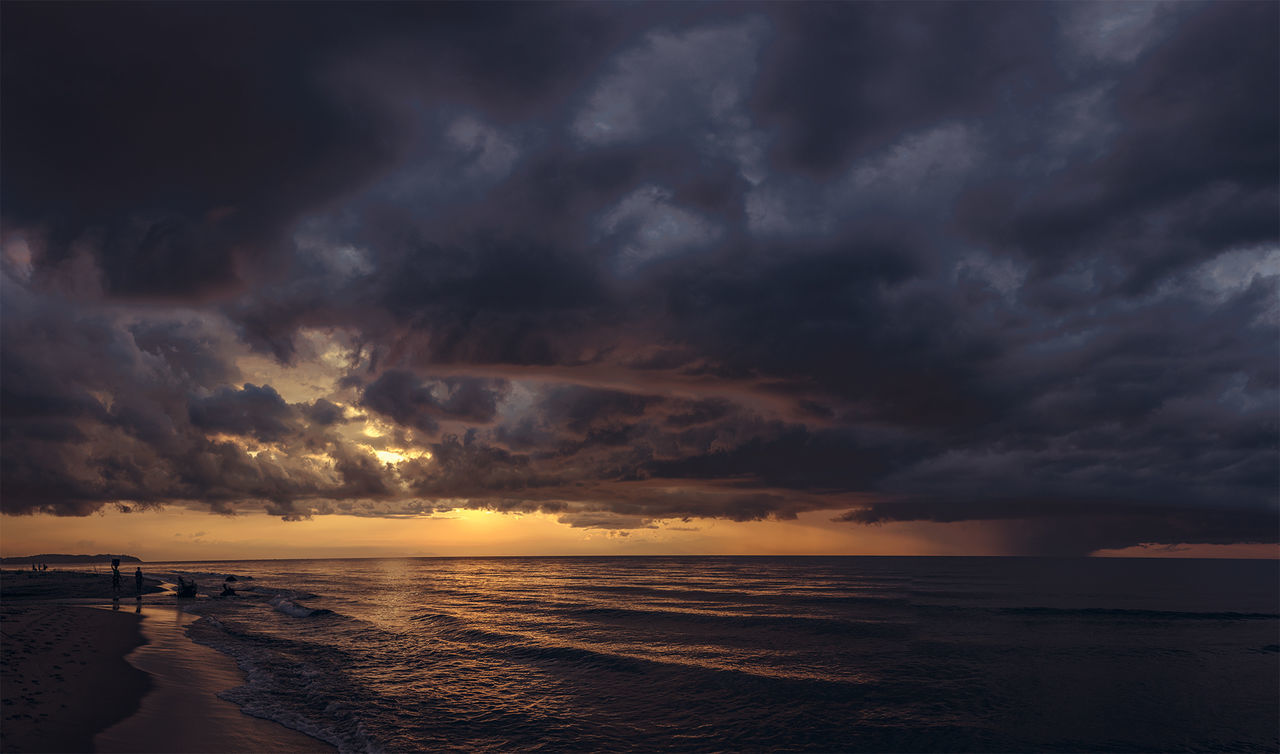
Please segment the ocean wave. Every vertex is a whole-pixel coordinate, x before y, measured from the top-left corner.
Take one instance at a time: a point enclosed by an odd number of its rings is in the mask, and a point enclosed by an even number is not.
[[[992,599],[1002,596],[999,592],[993,591],[961,590],[944,590],[912,589],[905,592],[912,597],[936,598],[945,599]]]
[[[172,579],[181,576],[189,580],[194,579],[198,581],[214,581],[221,583],[229,577],[235,576],[235,583],[254,580],[254,576],[227,572],[178,570],[167,570],[153,573],[157,576]],[[143,570],[145,574],[149,576],[154,574]]]
[[[342,753],[382,754],[383,747],[372,737],[348,700],[369,696],[362,688],[352,688],[351,679],[341,670],[348,660],[345,652],[334,647],[247,633],[215,616],[207,615],[186,628],[192,640],[213,648],[233,658],[246,676],[246,684],[219,692],[218,697],[242,707],[243,713],[273,721],[333,745]]]
[[[722,689],[725,683],[743,684],[763,689],[782,683],[789,689],[788,696],[820,696],[833,693],[847,693],[862,686],[845,678],[824,677],[797,668],[735,665],[727,661],[693,657],[689,655],[643,656],[588,646],[527,642],[491,648],[485,653],[503,662],[557,667],[562,674],[566,668],[589,676],[605,673],[634,678],[634,682],[655,685],[677,684],[684,689],[709,687]]]
[[[529,636],[522,633],[495,631],[474,626],[464,621],[460,621],[455,624],[439,624],[435,635],[439,638],[460,643],[476,645],[503,645],[526,642],[530,640]]]
[[[466,623],[465,619],[455,615],[435,612],[427,612],[410,616],[408,620],[415,622],[424,623],[431,625],[446,626],[460,626]]]
[[[324,608],[310,608],[299,604],[290,599],[278,596],[270,599],[268,602],[275,610],[288,615],[299,618],[305,618],[326,615],[333,615],[334,611]]]
[[[747,614],[738,612],[724,613],[609,607],[589,607],[563,611],[565,617],[587,622],[618,622],[650,626],[656,623],[669,624],[685,624],[702,627],[719,624],[727,628],[748,628],[783,631],[801,631],[812,634],[857,636],[866,638],[903,636],[910,628],[902,623],[867,620],[850,620],[820,616]]]
[[[1272,613],[1217,611],[1206,612],[1107,608],[1063,608],[1041,607],[1009,607],[1007,608],[994,608],[995,612],[1011,615],[1075,616],[1125,619],[1172,620],[1239,621],[1246,620],[1280,620],[1280,614]]]
[[[1274,686],[1255,683],[1280,651],[1274,636],[1274,602],[1183,590],[1171,578],[1155,593],[1142,582],[1049,591],[1009,576],[1006,561],[991,561],[989,578],[966,582],[950,575],[951,561],[920,559],[918,576],[888,588],[881,571],[897,562],[851,560],[844,576],[825,568],[778,570],[768,561],[744,560],[742,579],[713,580],[694,567],[662,584],[651,569],[619,568],[604,574],[594,560],[564,565],[557,561],[454,561],[246,564],[259,580],[239,587],[242,599],[203,599],[185,607],[207,617],[188,632],[235,658],[249,678],[221,695],[253,715],[271,719],[352,752],[441,750],[487,752],[608,751],[907,751],[1138,750],[1127,723],[1068,745],[1054,734],[1003,739],[995,733],[1022,719],[1059,719],[1060,689],[1086,678],[1108,709],[1137,709],[1154,724],[1146,750],[1274,750]],[[1204,684],[1227,698],[1199,723],[1181,702]],[[208,564],[201,568],[235,570],[236,564]],[[1024,623],[1049,630],[1010,630]],[[324,607],[341,612],[313,618]]]
[[[834,593],[830,594],[798,593],[787,591],[753,591],[690,589],[629,585],[598,584],[581,589],[585,593],[596,593],[649,596],[673,600],[684,600],[696,602],[723,602],[746,605],[764,605],[775,604],[798,605],[909,605],[909,600],[900,596],[880,596],[861,594]]]
[[[576,664],[586,668],[607,669],[615,672],[640,673],[647,667],[655,664],[655,661],[636,658],[584,648],[556,645],[515,644],[502,649],[500,655],[503,659]]]

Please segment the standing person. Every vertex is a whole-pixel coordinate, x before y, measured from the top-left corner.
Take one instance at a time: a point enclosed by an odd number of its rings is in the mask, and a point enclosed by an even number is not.
[[[118,599],[121,588],[121,575],[119,569],[120,560],[117,558],[113,558],[111,562],[112,574],[112,582],[113,596]]]
[[[143,576],[140,567],[137,567],[134,574],[135,584],[135,591],[138,598],[141,599],[143,584]]]

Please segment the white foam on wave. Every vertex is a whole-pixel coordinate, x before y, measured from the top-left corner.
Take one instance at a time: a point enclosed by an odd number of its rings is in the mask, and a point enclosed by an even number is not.
[[[322,612],[329,612],[306,607],[298,604],[282,596],[278,596],[269,600],[269,604],[276,610],[294,617],[304,618],[312,616]]]
[[[245,674],[245,684],[218,692],[217,697],[239,706],[245,714],[269,720],[335,746],[340,754],[384,754],[384,750],[373,741],[359,721],[342,720],[332,701],[327,705],[324,715],[319,717],[281,704],[275,699],[280,696],[279,681],[270,669],[281,661],[271,650],[228,628],[223,622],[213,615],[205,615],[186,629],[190,639],[230,656]],[[313,698],[324,695],[324,680],[316,678],[292,689],[291,697]],[[316,671],[307,672],[303,675],[317,676]],[[295,607],[301,610],[308,609],[290,602]]]

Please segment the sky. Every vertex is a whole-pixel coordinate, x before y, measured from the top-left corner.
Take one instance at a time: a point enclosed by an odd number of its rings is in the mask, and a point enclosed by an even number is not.
[[[123,551],[151,559],[530,554],[1280,555],[1280,5],[1270,2],[1017,3],[107,4],[5,2],[0,15],[0,552]]]

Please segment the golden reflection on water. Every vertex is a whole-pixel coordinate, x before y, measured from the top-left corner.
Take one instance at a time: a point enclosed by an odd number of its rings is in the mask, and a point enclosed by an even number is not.
[[[531,560],[517,559],[385,559],[365,562],[361,576],[378,599],[334,607],[388,629],[431,638],[448,655],[451,647],[460,652],[468,651],[478,639],[510,646],[555,647],[639,661],[681,665],[781,679],[871,683],[875,674],[847,667],[837,671],[819,661],[776,662],[780,646],[726,646],[714,640],[702,643],[662,640],[664,631],[685,622],[714,621],[725,625],[791,617],[786,607],[769,607],[769,603],[824,594],[822,582],[799,587],[794,584],[761,582],[748,586],[735,574],[695,576],[663,570],[646,573],[647,565],[634,572],[585,572],[578,559],[537,559],[535,569],[527,567]],[[624,592],[603,596],[592,589],[624,579],[630,588],[645,590],[643,596]],[[717,600],[725,594],[761,603],[751,611],[722,606]],[[638,630],[600,630],[611,609]],[[467,629],[455,638],[434,636],[441,626]],[[340,579],[353,582],[356,574],[339,575]],[[497,678],[486,678],[486,683],[501,686]],[[404,680],[387,677],[390,687]]]

